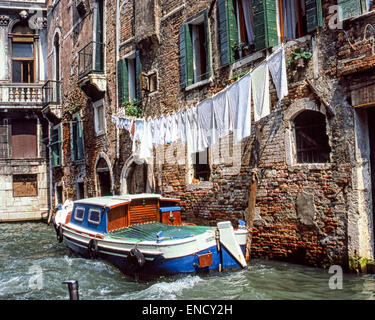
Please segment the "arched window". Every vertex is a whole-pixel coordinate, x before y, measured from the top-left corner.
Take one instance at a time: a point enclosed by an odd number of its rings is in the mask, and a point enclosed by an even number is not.
[[[14,25],[12,31],[11,35],[12,41],[11,49],[12,65],[12,81],[16,83],[31,83],[35,82],[35,66],[36,53],[34,39],[34,31],[28,27],[27,22],[21,21]]]
[[[55,81],[60,81],[60,50],[59,35],[57,32],[54,38],[54,53],[55,75]]]
[[[294,124],[296,141],[297,163],[324,163],[329,162],[329,155],[331,150],[326,132],[326,124],[325,117],[322,113],[315,111],[307,110],[300,113],[294,120]]]

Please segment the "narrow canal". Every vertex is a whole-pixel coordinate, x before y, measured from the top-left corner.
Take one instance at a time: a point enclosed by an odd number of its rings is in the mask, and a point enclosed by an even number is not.
[[[203,275],[190,275],[159,279],[149,282],[135,282],[125,276],[110,264],[99,260],[90,260],[70,255],[64,244],[57,243],[54,228],[43,223],[24,223],[14,224],[2,223],[0,229],[0,300],[28,299],[33,300],[67,300],[69,296],[67,286],[62,284],[62,280],[79,279],[79,292],[81,300],[101,299],[142,300],[208,299],[233,300],[239,299],[243,300],[252,299],[260,300],[281,299],[375,299],[375,276],[344,274],[342,288],[334,290],[329,288],[329,280],[332,275],[326,270],[306,267],[285,263],[260,260],[253,260],[247,270]]]

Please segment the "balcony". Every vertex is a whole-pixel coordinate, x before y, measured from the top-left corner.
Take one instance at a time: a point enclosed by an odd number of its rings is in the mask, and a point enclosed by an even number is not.
[[[78,52],[78,83],[83,91],[89,96],[95,100],[101,97],[106,89],[106,78],[104,74],[104,44],[102,43],[91,41]]]
[[[0,108],[41,108],[43,101],[43,95],[42,84],[24,83],[0,83]]]
[[[61,88],[60,90],[61,85],[60,81],[49,80],[42,86],[43,98],[43,108],[42,112],[53,122],[58,122],[61,118],[62,114],[61,105]]]

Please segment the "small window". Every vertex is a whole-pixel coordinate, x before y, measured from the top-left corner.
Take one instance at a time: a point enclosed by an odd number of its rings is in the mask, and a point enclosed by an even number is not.
[[[211,71],[210,55],[208,14],[206,10],[204,13],[197,18],[185,24],[180,27],[180,79],[182,87],[186,87],[198,82],[209,79]]]
[[[157,73],[155,72],[148,76],[149,78],[149,91],[150,93],[154,92],[158,90],[157,85]]]
[[[294,120],[296,142],[297,160],[298,163],[325,163],[330,161],[329,157],[331,149],[329,145],[328,137],[326,133],[326,124],[325,117],[322,113],[315,111],[304,111],[297,116]]]
[[[89,211],[88,218],[88,222],[94,224],[99,225],[101,220],[101,210],[97,209],[90,209]]]
[[[104,134],[105,132],[105,112],[104,101],[102,98],[102,100],[95,102],[93,106],[94,106],[95,129],[95,131],[97,135]]]
[[[58,204],[62,204],[63,202],[63,190],[61,185],[56,185],[55,187],[55,191],[56,203]]]
[[[210,169],[208,153],[208,148],[203,151],[192,154],[193,158],[194,179],[201,181],[209,181],[210,177]]]
[[[38,195],[38,191],[37,176],[36,174],[19,174],[17,175],[13,175],[13,196],[16,197],[34,197]]]
[[[82,207],[77,207],[75,210],[75,212],[74,216],[75,220],[79,221],[83,221],[84,217],[85,209]]]

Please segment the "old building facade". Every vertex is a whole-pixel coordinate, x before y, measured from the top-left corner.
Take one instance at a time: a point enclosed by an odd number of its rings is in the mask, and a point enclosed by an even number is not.
[[[48,96],[43,105],[43,114],[48,123],[50,169],[48,173],[52,207],[69,199],[111,194],[153,192],[180,198],[185,221],[211,225],[220,220],[231,220],[235,226],[238,219],[246,219],[252,231],[251,257],[274,258],[320,266],[336,263],[347,266],[352,258],[374,258],[373,200],[374,164],[374,144],[372,80],[374,18],[371,1],[269,0],[165,0],[161,1],[105,0],[61,0],[48,2],[47,18],[48,22],[48,82],[45,86]],[[285,50],[288,90],[288,95],[280,100],[274,82],[269,78],[270,113],[256,122],[252,103],[251,135],[236,143],[232,133],[201,153],[190,153],[182,141],[156,145],[153,150],[153,161],[146,161],[134,152],[131,131],[118,128],[112,118],[125,110],[128,115],[146,119],[166,116],[192,108],[198,103],[219,93],[265,61],[282,43]],[[251,90],[260,90],[256,83]]]
[[[45,1],[38,0],[30,1],[4,1],[0,2],[0,133],[1,137],[0,158],[0,221],[38,220],[47,218],[49,212],[48,187],[47,122],[42,113],[43,97],[43,86],[47,78],[46,61],[47,46],[46,19],[46,12]]]

